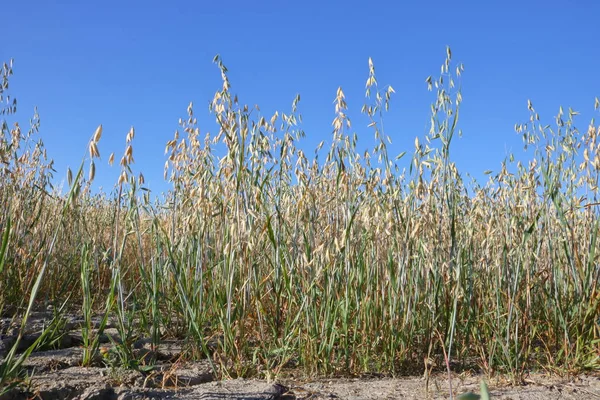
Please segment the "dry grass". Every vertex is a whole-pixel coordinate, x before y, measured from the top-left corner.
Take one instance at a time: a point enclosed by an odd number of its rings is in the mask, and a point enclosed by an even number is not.
[[[95,132],[78,173],[69,173],[70,195],[60,195],[49,189],[53,171],[40,141],[34,141],[38,119],[27,134],[3,124],[0,140],[0,196],[7,211],[0,215],[3,244],[0,262],[0,309],[22,309],[29,294],[38,301],[81,308],[88,321],[94,311],[116,318],[123,341],[118,352],[121,365],[137,367],[130,346],[135,336],[151,337],[155,346],[166,337],[186,337],[189,342],[189,357],[209,357],[226,375],[275,375],[290,362],[313,374],[376,372],[420,372],[445,365],[454,369],[478,367],[487,373],[509,373],[517,379],[528,370],[579,371],[600,366],[598,234],[598,179],[600,146],[593,121],[585,132],[576,131],[573,111],[557,116],[554,128],[544,127],[530,104],[531,120],[516,127],[533,154],[529,162],[506,161],[497,175],[490,175],[485,186],[464,183],[450,157],[451,142],[458,133],[461,65],[453,67],[449,50],[439,78],[426,81],[436,95],[432,105],[431,132],[416,143],[408,171],[401,171],[389,153],[382,121],[394,89],[379,87],[370,61],[364,112],[370,119],[377,146],[359,155],[346,112],[347,107],[342,89],[336,95],[332,140],[324,160],[309,158],[296,145],[303,136],[295,98],[291,112],[252,119],[255,113],[232,96],[225,66],[217,56],[223,84],[210,105],[220,127],[218,134],[201,136],[192,105],[166,150],[165,178],[173,185],[166,199],[153,202],[143,187],[143,176],[132,170],[134,130],[129,131],[120,164],[121,172],[114,195],[90,194],[102,128]],[[99,349],[90,328],[86,348],[91,358]],[[218,158],[215,146],[225,145],[225,155]],[[3,74],[7,81],[11,69],[7,65]]]

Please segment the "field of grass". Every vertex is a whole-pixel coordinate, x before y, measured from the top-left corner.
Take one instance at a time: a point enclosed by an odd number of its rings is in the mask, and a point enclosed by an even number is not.
[[[48,336],[59,334],[61,314],[78,313],[83,316],[84,365],[91,364],[99,351],[99,330],[92,329],[93,315],[117,321],[116,363],[127,368],[139,368],[131,344],[139,337],[151,338],[153,345],[170,338],[185,338],[189,359],[207,357],[222,374],[233,376],[274,376],[288,365],[318,375],[367,372],[422,374],[424,370],[476,368],[487,374],[501,373],[519,377],[531,369],[570,373],[600,368],[600,271],[598,254],[600,145],[594,120],[580,132],[574,126],[575,111],[562,112],[547,127],[530,104],[530,121],[516,126],[532,156],[527,162],[507,160],[498,174],[490,174],[485,185],[463,182],[450,155],[451,142],[458,134],[461,65],[453,65],[449,49],[439,77],[426,80],[434,95],[430,132],[399,160],[388,154],[383,119],[394,89],[378,86],[371,62],[363,111],[372,121],[364,135],[375,134],[377,144],[371,151],[359,155],[346,113],[347,104],[341,88],[337,92],[331,144],[312,158],[297,147],[304,134],[298,128],[297,97],[290,112],[252,119],[258,112],[241,104],[231,92],[226,69],[218,57],[214,61],[222,73],[222,85],[210,105],[221,131],[201,136],[191,104],[175,136],[166,143],[165,177],[172,187],[165,199],[153,199],[145,189],[143,176],[133,171],[135,130],[128,132],[122,157],[109,156],[122,171],[112,195],[91,193],[103,127],[90,127],[89,150],[77,171],[68,171],[69,191],[64,195],[50,187],[54,171],[38,135],[39,119],[35,115],[28,129],[3,120],[0,138],[0,309],[3,315],[24,318],[35,308],[54,305],[57,329],[48,328]],[[17,377],[23,357],[11,351],[0,368],[2,383]],[[14,118],[7,87],[13,67],[5,63],[2,73],[3,118]],[[396,164],[408,160],[411,166],[401,171]],[[217,145],[227,149],[222,156],[214,149]]]

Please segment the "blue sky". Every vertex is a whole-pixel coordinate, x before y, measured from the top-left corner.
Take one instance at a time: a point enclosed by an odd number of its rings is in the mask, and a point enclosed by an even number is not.
[[[171,139],[179,118],[184,117],[188,103],[193,100],[201,131],[214,131],[214,117],[208,113],[208,103],[221,85],[219,70],[211,61],[219,53],[228,69],[233,91],[243,103],[260,105],[263,115],[270,116],[275,110],[288,111],[297,92],[302,96],[299,109],[307,136],[301,147],[310,151],[322,140],[330,140],[336,88],[342,86],[353,117],[358,116],[364,100],[364,87],[368,74],[368,58],[372,56],[380,86],[390,84],[397,90],[386,118],[386,132],[392,138],[391,155],[404,151],[412,153],[415,136],[423,137],[428,129],[429,107],[435,96],[426,90],[425,77],[438,74],[447,46],[451,47],[454,61],[465,64],[460,126],[464,136],[455,142],[452,155],[460,170],[481,177],[484,170],[496,170],[511,150],[520,158],[523,145],[513,126],[528,119],[527,102],[530,98],[545,122],[551,123],[560,105],[581,111],[577,126],[585,130],[593,113],[594,97],[600,97],[600,35],[597,26],[600,4],[597,0],[465,1],[296,1],[220,2],[197,1],[7,1],[0,5],[3,37],[0,47],[0,62],[15,58],[11,92],[19,101],[18,119],[24,126],[37,105],[41,119],[41,135],[55,164],[57,184],[65,178],[67,165],[76,168],[86,150],[86,144],[98,124],[104,125],[97,182],[108,192],[117,179],[118,166],[109,167],[106,162],[113,150],[118,160],[125,147],[125,136],[132,124],[136,128],[134,170],[143,172],[150,188],[156,192],[168,188],[162,178],[165,142]],[[359,136],[359,150],[372,147],[373,131],[355,121],[353,129]]]

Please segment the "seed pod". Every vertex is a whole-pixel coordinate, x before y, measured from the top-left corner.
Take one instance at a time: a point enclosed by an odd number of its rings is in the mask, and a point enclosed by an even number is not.
[[[96,142],[92,141],[91,140],[89,147],[89,151],[91,159],[92,158],[96,157],[100,157],[100,154],[97,147]]]
[[[126,182],[127,178],[127,175],[125,171],[123,171],[119,178],[118,183],[119,185],[125,182]]]
[[[100,124],[97,128],[95,132],[93,137],[93,141],[97,143],[100,139],[102,135],[102,129],[103,131],[102,124]]]
[[[125,154],[126,159],[127,157],[127,162],[129,163],[133,163],[133,155],[132,157],[133,150],[131,145],[129,145],[126,149]]]
[[[95,164],[92,160],[91,162],[90,165],[89,175],[88,179],[90,182],[93,181],[93,180],[95,176]]]
[[[127,143],[131,142],[133,139],[135,135],[135,131],[133,126],[132,126],[129,131],[126,138]]]

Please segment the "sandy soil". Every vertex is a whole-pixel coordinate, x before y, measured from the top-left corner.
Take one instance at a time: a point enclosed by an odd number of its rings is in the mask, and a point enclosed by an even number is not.
[[[220,400],[239,399],[265,400],[270,399],[347,399],[356,400],[379,399],[449,399],[449,383],[446,375],[432,375],[428,383],[423,377],[391,378],[352,378],[301,380],[288,378],[270,382],[259,380],[244,379],[216,380],[207,362],[183,363],[174,363],[181,351],[181,344],[177,342],[165,342],[158,350],[156,356],[160,361],[155,369],[146,372],[117,370],[100,365],[87,368],[80,367],[82,352],[79,326],[81,322],[75,317],[71,317],[68,324],[72,332],[61,340],[60,349],[36,352],[26,362],[25,367],[31,377],[28,388],[15,390],[0,396],[0,400],[33,398],[46,399],[132,399],[216,399]],[[488,382],[492,399],[532,400],[543,399],[600,399],[600,374],[565,378],[530,375],[523,385],[513,386],[500,379]],[[0,361],[4,358],[16,338],[16,329],[10,326],[10,319],[4,317],[0,322]],[[457,376],[452,379],[453,394],[479,391],[480,376]],[[38,313],[28,323],[27,334],[22,342],[22,349],[32,343],[49,314]],[[141,341],[135,345],[138,355],[149,354],[149,343]],[[107,334],[115,333],[113,328],[108,328]],[[108,345],[108,337],[102,339]]]

